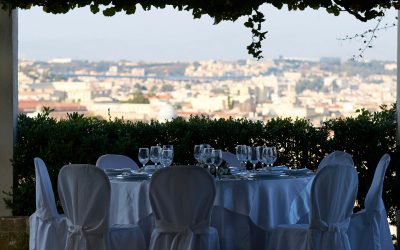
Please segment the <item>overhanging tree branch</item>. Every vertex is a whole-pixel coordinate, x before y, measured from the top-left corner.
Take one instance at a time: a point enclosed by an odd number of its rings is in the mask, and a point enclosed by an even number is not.
[[[353,60],[357,60],[359,58],[363,58],[366,50],[373,47],[373,42],[377,37],[376,33],[382,30],[386,30],[397,26],[395,22],[391,24],[385,23],[382,27],[382,21],[385,16],[386,15],[383,15],[378,18],[376,25],[372,28],[365,31],[351,36],[347,35],[343,38],[339,38],[336,40],[342,41],[349,40],[353,40],[358,38],[362,38],[363,42],[363,47],[358,49],[358,53],[353,55]]]

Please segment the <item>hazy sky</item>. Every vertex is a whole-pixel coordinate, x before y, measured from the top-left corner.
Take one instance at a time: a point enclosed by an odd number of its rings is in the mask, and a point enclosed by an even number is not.
[[[119,59],[154,61],[182,61],[211,59],[234,60],[252,58],[247,53],[246,46],[251,42],[251,32],[243,26],[244,18],[234,22],[224,22],[214,26],[212,19],[206,16],[200,19],[193,19],[189,12],[179,12],[170,8],[145,12],[138,8],[137,14],[129,16],[121,13],[113,17],[105,17],[100,13],[93,15],[88,8],[75,10],[65,15],[56,15],[44,13],[41,9],[36,8],[26,11],[19,10],[19,58],[47,60],[55,58],[64,58],[98,60],[121,60]],[[362,32],[375,26],[376,20],[364,23],[345,13],[338,17],[328,14],[322,9],[317,11],[313,10],[290,12],[286,10],[278,10],[271,7],[263,7],[262,10],[267,20],[262,27],[269,32],[263,46],[263,54],[265,58],[276,58],[280,55],[287,57],[298,57],[316,59],[322,56],[337,56],[343,59],[351,58],[362,45],[362,40],[340,41],[336,39]],[[374,48],[368,50],[364,56],[368,59],[396,60],[397,28],[392,28],[385,31],[380,31],[374,43]],[[395,18],[397,11],[389,10],[383,24],[397,22]]]

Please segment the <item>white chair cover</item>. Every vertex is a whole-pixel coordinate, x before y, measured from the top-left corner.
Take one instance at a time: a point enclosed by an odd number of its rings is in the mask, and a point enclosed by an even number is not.
[[[241,163],[236,157],[233,153],[225,151],[223,151],[222,154],[222,158],[228,163],[229,167],[235,167],[239,168],[241,167]]]
[[[350,250],[350,246],[347,232],[356,196],[358,184],[357,172],[353,166],[334,164],[328,164],[318,172],[313,182],[311,189],[311,221],[310,225],[283,225],[279,226],[271,232],[268,237],[269,242],[268,249],[289,249],[346,250]]]
[[[108,178],[102,170],[91,165],[76,164],[72,164],[63,167],[59,173],[58,184],[60,199],[66,215],[68,228],[67,240],[65,250],[76,250],[135,249],[146,249],[143,235],[137,226],[125,227],[109,228],[108,222],[109,218],[110,190],[110,184]]]
[[[305,189],[300,193],[298,198],[293,201],[289,213],[289,221],[297,221],[297,224],[310,224],[310,214],[298,214],[297,211],[306,211],[311,206],[310,201],[310,197],[312,182],[309,182]],[[325,166],[333,164],[343,165],[354,166],[354,163],[351,155],[345,152],[341,151],[334,151],[323,158],[318,167],[317,172],[324,168]]]
[[[340,163],[342,165],[347,165],[354,166],[354,163],[351,155],[343,151],[334,151],[323,158],[323,159],[320,163],[317,169],[317,171],[319,171],[325,167],[327,165]]]
[[[108,237],[108,214],[110,198],[110,185],[106,175],[103,171],[90,165],[83,165],[76,164],[65,166],[61,169],[58,178],[58,187],[61,203],[67,218],[68,229],[66,250],[103,250],[107,249]]]
[[[140,227],[136,225],[128,224],[119,225],[112,225],[109,231],[109,250],[146,250],[147,248],[146,242],[142,231]]]
[[[383,184],[386,170],[390,162],[390,156],[385,153],[380,160],[376,168],[373,180],[365,200],[365,209],[357,213],[352,216],[348,232],[351,248],[353,250],[369,250],[394,249],[392,241],[386,212],[382,197]]]
[[[176,166],[168,168],[164,168],[156,172],[152,177],[150,185],[150,201],[156,222],[156,227],[153,231],[150,242],[150,250],[168,249],[175,250],[194,250],[219,249],[219,241],[217,231],[213,228],[209,227],[211,210],[215,196],[215,184],[213,178],[204,169],[196,167]]]
[[[129,157],[124,155],[112,154],[106,154],[99,157],[96,163],[96,166],[101,168],[104,169],[112,168],[116,169],[129,168],[135,170],[139,169],[139,167],[134,160],[133,160]]]
[[[67,229],[65,216],[58,214],[51,182],[46,166],[42,159],[36,157],[34,160],[35,169],[36,191],[36,212],[30,216],[29,221],[30,226],[29,243],[29,249],[33,250],[60,249],[64,248],[66,240]]]

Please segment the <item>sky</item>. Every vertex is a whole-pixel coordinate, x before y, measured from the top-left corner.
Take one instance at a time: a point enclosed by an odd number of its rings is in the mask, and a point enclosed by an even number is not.
[[[252,59],[247,53],[246,47],[251,41],[251,32],[243,25],[245,18],[232,22],[225,21],[217,25],[213,25],[213,20],[207,16],[195,20],[190,13],[185,11],[181,12],[168,8],[161,10],[142,11],[139,7],[134,15],[128,15],[120,13],[112,17],[104,17],[101,13],[92,14],[88,8],[77,9],[62,15],[57,15],[45,13],[39,8],[33,8],[29,10],[19,10],[19,59],[50,60],[56,58],[68,58],[94,61],[107,60],[162,61],[226,60]],[[329,14],[324,10],[288,11],[284,9],[278,10],[272,7],[262,6],[261,10],[266,17],[266,21],[263,25],[263,30],[268,31],[266,38],[262,45],[264,59],[271,59],[279,57],[316,59],[329,56],[338,57],[347,60],[357,53],[359,48],[363,48],[363,40],[338,41],[338,38],[343,38],[347,35],[351,36],[372,28],[377,24],[377,19],[364,23],[345,13],[337,17]],[[396,60],[397,38],[397,27],[377,32],[377,38],[373,43],[373,48],[366,51],[364,58],[368,60]],[[382,24],[398,23],[395,18],[397,11],[388,10]]]

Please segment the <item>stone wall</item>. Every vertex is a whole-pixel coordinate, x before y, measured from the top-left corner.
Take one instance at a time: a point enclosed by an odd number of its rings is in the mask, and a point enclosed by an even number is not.
[[[0,250],[27,250],[29,245],[29,217],[0,217]]]

